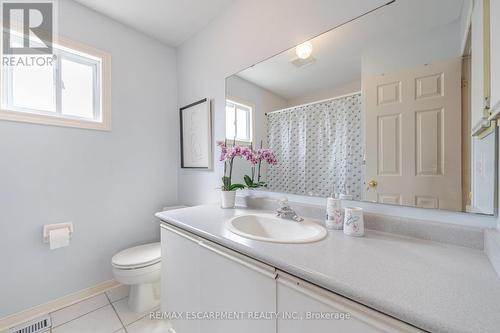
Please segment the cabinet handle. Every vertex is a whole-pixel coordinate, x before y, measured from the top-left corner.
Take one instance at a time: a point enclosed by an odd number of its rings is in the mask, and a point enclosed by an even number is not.
[[[196,243],[200,243],[200,239],[191,236],[185,232],[182,231],[175,227],[169,225],[163,224],[162,223],[161,227],[176,234],[180,236]]]
[[[254,263],[234,255],[223,250],[217,248],[205,243],[206,242],[202,241],[198,244],[206,249],[237,263],[257,272],[262,274],[273,279],[275,279],[277,275],[275,269],[270,267],[267,270],[267,264],[264,268]]]
[[[263,264],[260,266],[256,263],[250,262],[250,259],[242,258],[228,252],[231,250],[226,250],[220,249],[208,244],[201,239],[196,237],[192,236],[188,233],[178,229],[178,228],[170,225],[162,224],[161,227],[182,237],[196,243],[206,249],[235,262],[244,266],[250,269],[258,272],[273,279],[276,279],[277,274],[274,268]]]

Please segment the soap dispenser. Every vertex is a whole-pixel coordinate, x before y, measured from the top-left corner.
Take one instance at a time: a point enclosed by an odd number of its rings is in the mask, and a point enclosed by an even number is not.
[[[343,227],[343,220],[341,204],[341,201],[333,192],[330,197],[327,198],[326,215],[326,219],[325,223],[326,227],[330,229],[341,230]]]

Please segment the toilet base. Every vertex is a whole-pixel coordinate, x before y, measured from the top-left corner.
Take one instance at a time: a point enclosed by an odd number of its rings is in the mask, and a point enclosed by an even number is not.
[[[154,309],[160,305],[160,297],[157,290],[158,288],[157,283],[147,283],[132,285],[130,287],[128,302],[129,309],[134,312],[143,312]]]

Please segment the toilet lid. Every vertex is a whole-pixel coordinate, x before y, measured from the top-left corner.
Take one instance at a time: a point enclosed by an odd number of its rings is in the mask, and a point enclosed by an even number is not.
[[[125,268],[131,268],[142,267],[152,265],[160,261],[161,259],[161,249],[159,241],[158,243],[152,243],[129,248],[120,252],[113,256],[112,260],[112,264],[114,267]]]

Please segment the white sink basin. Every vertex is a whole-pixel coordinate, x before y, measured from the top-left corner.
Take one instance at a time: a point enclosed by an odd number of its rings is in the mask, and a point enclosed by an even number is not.
[[[251,239],[270,242],[289,243],[305,243],[317,241],[323,239],[327,233],[326,229],[319,225],[313,222],[305,220],[300,222],[282,219],[270,214],[253,214],[251,215],[244,215],[235,217],[228,221],[227,226],[228,230],[240,236]]]

